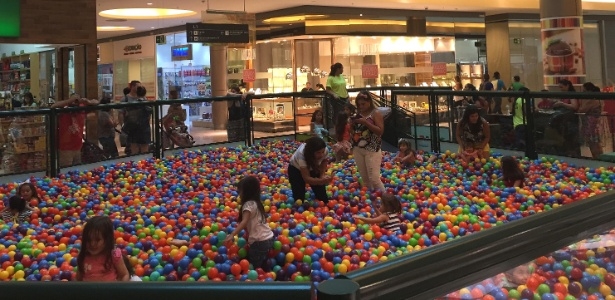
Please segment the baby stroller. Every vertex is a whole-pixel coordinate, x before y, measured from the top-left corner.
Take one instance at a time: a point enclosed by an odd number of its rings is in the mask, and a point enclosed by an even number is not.
[[[162,122],[163,132],[162,130],[163,149],[172,149],[176,145],[181,148],[190,147],[195,144],[194,138],[188,133],[188,127],[181,122],[179,122],[173,117],[168,115],[163,118]]]

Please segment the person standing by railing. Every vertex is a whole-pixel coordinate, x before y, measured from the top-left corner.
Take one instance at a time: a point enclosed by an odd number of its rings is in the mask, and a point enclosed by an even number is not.
[[[358,170],[363,181],[363,185],[368,187],[371,190],[379,190],[384,193],[385,187],[381,179],[382,151],[381,153],[382,136],[384,129],[384,118],[375,106],[369,92],[365,91],[361,91],[356,98],[357,114],[352,118],[353,124],[353,134],[352,138],[353,146],[353,153]]]
[[[493,87],[495,91],[505,91],[506,87],[504,81],[500,78],[500,74],[497,70],[493,75],[494,79],[493,83]],[[502,97],[494,97],[494,107],[492,112],[495,114],[502,114]]]
[[[59,163],[60,167],[64,167],[81,164],[82,155],[81,150],[83,143],[86,114],[84,111],[79,111],[73,112],[62,113],[58,115],[58,141]],[[78,94],[74,94],[67,100],[59,101],[53,104],[50,108],[57,108],[83,106],[98,105],[100,101],[92,99],[92,100],[81,98]]]
[[[592,99],[585,99],[580,102],[578,112],[583,114],[580,119],[582,127],[582,136],[584,137],[585,141],[589,148],[593,158],[597,159],[603,153],[600,136],[601,134],[600,126],[602,118],[602,104],[600,100]],[[587,82],[583,84],[583,92],[592,92],[599,93],[600,89],[591,82]]]
[[[330,72],[327,79],[326,88],[327,93],[333,97],[333,98],[348,101],[349,96],[348,92],[346,88],[346,81],[342,75],[344,70],[343,65],[339,62],[332,65]]]
[[[581,157],[579,138],[579,119],[576,114],[579,108],[579,101],[576,99],[559,99],[553,104],[553,108],[556,109],[556,113],[554,113],[550,121],[550,126],[556,129],[561,134],[564,141],[562,145],[563,155],[574,157]],[[559,80],[559,87],[562,92],[576,92],[576,91],[571,81],[565,79]]]

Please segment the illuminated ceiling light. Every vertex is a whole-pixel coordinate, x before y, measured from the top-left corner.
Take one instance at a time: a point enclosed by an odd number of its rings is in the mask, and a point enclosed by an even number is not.
[[[588,2],[603,3],[615,3],[615,0],[581,0],[584,2]]]
[[[149,6],[153,5],[153,3],[149,2],[146,4]]]
[[[170,18],[175,18],[191,16],[196,14],[196,12],[188,10],[177,9],[157,8],[124,8],[120,9],[114,9],[102,11],[98,14],[103,17],[115,18],[119,17],[129,19],[147,19]]]
[[[293,16],[289,16],[277,17],[266,19],[261,22],[265,23],[293,23],[300,22],[312,19],[319,19],[327,17],[326,15],[297,15]]]
[[[127,31],[136,29],[134,27],[126,26],[98,26],[97,29],[97,31]]]

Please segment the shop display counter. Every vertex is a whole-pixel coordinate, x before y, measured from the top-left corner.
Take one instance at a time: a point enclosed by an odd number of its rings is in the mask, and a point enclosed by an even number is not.
[[[317,110],[322,110],[321,101],[323,100],[320,98],[297,98],[296,111],[296,120],[297,126],[309,126],[311,122],[312,114]]]
[[[252,103],[253,103],[252,111],[254,128],[255,131],[269,132],[276,133],[274,132],[291,131],[295,129],[295,122],[293,112],[294,108],[292,98],[265,98],[263,99],[254,99]]]
[[[4,118],[0,120],[0,141],[3,145],[2,162],[2,168],[0,172],[4,174],[22,172],[33,172],[45,170],[47,166],[47,136],[45,116],[30,116],[26,117]]]

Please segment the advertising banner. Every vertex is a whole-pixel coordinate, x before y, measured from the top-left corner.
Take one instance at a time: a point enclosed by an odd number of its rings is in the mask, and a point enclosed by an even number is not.
[[[583,30],[583,22],[582,17],[569,17],[549,18],[541,19],[541,28],[544,82],[545,86],[549,86],[558,85],[559,80],[564,79],[570,80],[573,84],[578,85],[584,83],[586,73],[584,55]]]

